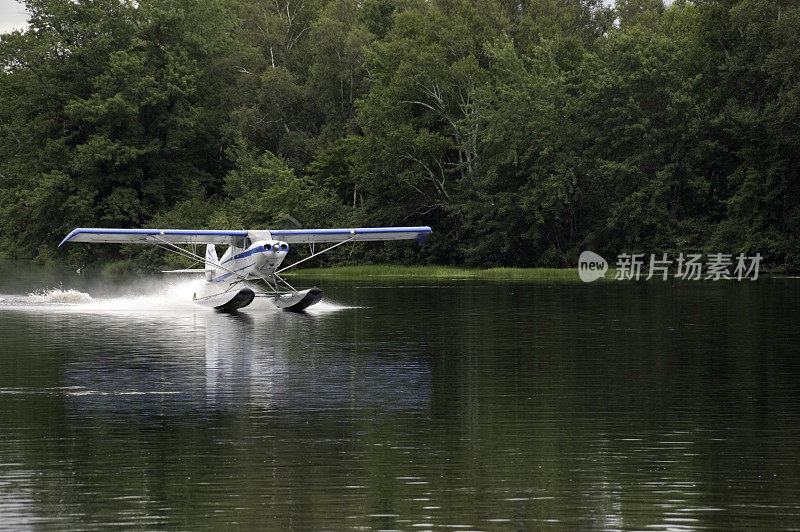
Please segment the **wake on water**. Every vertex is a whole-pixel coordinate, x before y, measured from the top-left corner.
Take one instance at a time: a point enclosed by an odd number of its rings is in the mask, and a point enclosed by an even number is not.
[[[38,289],[25,295],[0,295],[0,306],[8,306],[57,310],[106,311],[142,311],[192,309],[192,295],[198,285],[198,280],[154,280],[134,284],[123,288],[121,293],[98,295],[72,288],[46,288]]]
[[[93,296],[89,293],[70,288],[66,289],[59,288],[39,289],[24,295],[0,295],[0,307],[7,307],[74,310],[89,312],[207,312],[211,310],[192,303],[192,296],[203,283],[203,279],[154,279],[136,283],[127,288],[122,295]],[[307,313],[314,315],[345,309],[358,308],[339,305],[331,301],[324,300],[308,309]],[[265,298],[258,298],[241,312],[264,311],[278,311],[276,307]]]
[[[82,292],[72,289],[65,290],[57,289],[51,289],[47,290],[39,290],[29,293],[28,296],[33,303],[38,304],[57,304],[61,303],[68,304],[73,304],[88,303],[92,301],[92,297],[88,293]]]

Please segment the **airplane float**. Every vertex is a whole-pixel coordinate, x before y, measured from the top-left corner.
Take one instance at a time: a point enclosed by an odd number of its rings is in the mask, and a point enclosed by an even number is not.
[[[213,230],[76,228],[63,239],[59,246],[69,242],[136,244],[150,244],[203,264],[204,268],[171,270],[164,273],[203,273],[206,281],[193,297],[195,303],[221,310],[236,310],[247,306],[257,297],[269,298],[280,308],[291,311],[300,311],[320,301],[323,295],[322,290],[316,287],[298,291],[278,274],[348,242],[400,240],[415,240],[419,245],[431,234],[430,226],[414,227],[350,228],[269,230]],[[280,267],[288,252],[290,244],[310,244],[312,254],[285,267]],[[205,256],[180,246],[187,244],[206,244]],[[229,246],[221,257],[217,256],[216,248],[217,244]],[[314,245],[320,243],[331,243],[325,248],[315,252]]]

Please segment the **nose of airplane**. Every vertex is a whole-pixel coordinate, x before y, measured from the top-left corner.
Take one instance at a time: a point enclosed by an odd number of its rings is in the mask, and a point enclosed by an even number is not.
[[[277,253],[281,252],[285,253],[288,252],[289,247],[287,243],[278,241],[280,242],[265,242],[263,246],[264,248],[264,252],[268,252]]]
[[[263,243],[263,247],[264,251],[260,253],[257,259],[257,269],[274,269],[278,267],[288,253],[289,247],[286,242],[276,241],[268,241]]]

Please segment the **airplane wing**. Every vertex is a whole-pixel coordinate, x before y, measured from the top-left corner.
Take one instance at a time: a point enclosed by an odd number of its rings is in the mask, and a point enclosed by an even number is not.
[[[275,230],[258,231],[238,230],[153,229],[76,228],[67,235],[58,246],[68,242],[108,243],[129,243],[156,244],[160,242],[168,242],[172,244],[189,244],[193,243],[218,244],[241,244],[247,236],[280,240],[290,243],[335,243],[347,240],[358,241],[378,241],[414,239],[420,244],[432,233],[430,226],[414,227],[352,228]]]
[[[269,230],[273,238],[290,243],[335,243],[351,239],[357,241],[415,240],[420,244],[426,240],[432,231],[430,227],[424,226],[417,227],[398,227],[313,229]]]
[[[163,241],[175,244],[205,243],[218,244],[232,244],[242,241],[248,234],[247,230],[196,230],[174,229],[125,229],[103,228],[76,228],[67,235],[58,246],[60,246],[67,242],[112,243],[129,243],[156,244]]]

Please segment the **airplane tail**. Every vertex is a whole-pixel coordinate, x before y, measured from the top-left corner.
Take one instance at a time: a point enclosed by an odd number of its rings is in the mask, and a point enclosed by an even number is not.
[[[218,264],[219,260],[217,256],[216,248],[214,244],[207,244],[205,258],[207,262],[205,267],[206,275],[206,280],[209,281],[213,278],[216,268],[211,264]]]

